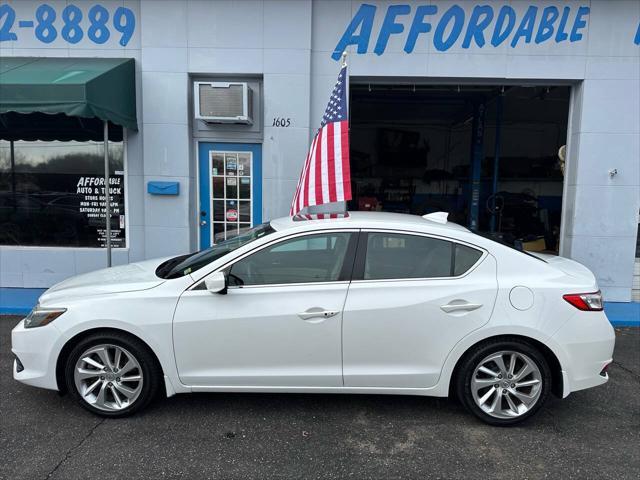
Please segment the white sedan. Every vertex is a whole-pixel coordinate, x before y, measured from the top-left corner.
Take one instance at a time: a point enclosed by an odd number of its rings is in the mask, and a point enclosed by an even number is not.
[[[540,409],[551,393],[564,397],[575,391],[606,383],[614,345],[614,331],[602,309],[602,299],[592,272],[568,258],[526,254],[480,236],[446,220],[446,214],[431,214],[424,217],[359,211],[341,218],[315,219],[311,217],[282,218],[257,227],[199,253],[167,259],[146,261],[81,275],[59,283],[43,294],[34,310],[13,329],[14,378],[27,384],[70,393],[84,408],[103,416],[120,417],[140,410],[156,396],[190,392],[277,392],[390,394],[440,396],[456,395],[470,411],[489,424],[508,425],[524,420]]]

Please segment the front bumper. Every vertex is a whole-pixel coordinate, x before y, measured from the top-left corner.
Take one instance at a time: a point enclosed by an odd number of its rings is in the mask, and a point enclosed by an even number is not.
[[[12,351],[24,368],[19,372],[18,362],[14,360],[13,371],[13,378],[28,385],[49,389],[58,390],[56,375],[57,346],[61,338],[61,333],[52,323],[45,326],[27,329],[23,327],[25,321],[21,320],[12,331]]]
[[[563,386],[563,398],[572,392],[604,384],[608,381],[608,373],[601,374],[604,368],[612,362],[612,357],[615,344],[615,332],[604,312],[587,311],[576,314],[551,337],[563,350],[565,357],[562,362]]]

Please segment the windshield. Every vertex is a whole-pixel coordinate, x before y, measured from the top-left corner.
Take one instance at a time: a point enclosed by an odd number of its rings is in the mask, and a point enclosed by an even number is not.
[[[165,279],[169,279],[181,277],[189,274],[233,251],[245,245],[276,231],[267,223],[265,223],[253,228],[240,230],[239,235],[228,239],[209,248],[192,254],[175,257],[161,264],[156,271],[156,275]]]

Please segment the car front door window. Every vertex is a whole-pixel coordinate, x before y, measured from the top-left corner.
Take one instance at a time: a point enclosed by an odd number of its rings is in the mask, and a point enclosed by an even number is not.
[[[248,286],[327,282],[343,280],[343,266],[349,244],[351,233],[345,232],[329,232],[293,238],[262,249],[234,263],[229,270],[229,280],[230,286]]]

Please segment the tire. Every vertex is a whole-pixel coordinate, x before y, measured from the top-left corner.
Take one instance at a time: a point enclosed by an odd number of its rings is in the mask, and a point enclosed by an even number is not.
[[[162,371],[154,355],[143,342],[126,334],[115,332],[93,334],[81,340],[71,351],[66,360],[64,372],[67,389],[75,400],[84,408],[97,415],[115,418],[128,416],[145,408],[156,395],[162,383]]]
[[[456,392],[459,399],[466,409],[486,423],[496,426],[510,426],[515,425],[533,416],[546,402],[552,387],[552,375],[547,361],[540,351],[525,341],[507,338],[487,341],[471,349],[464,357],[457,371],[456,382]]]

